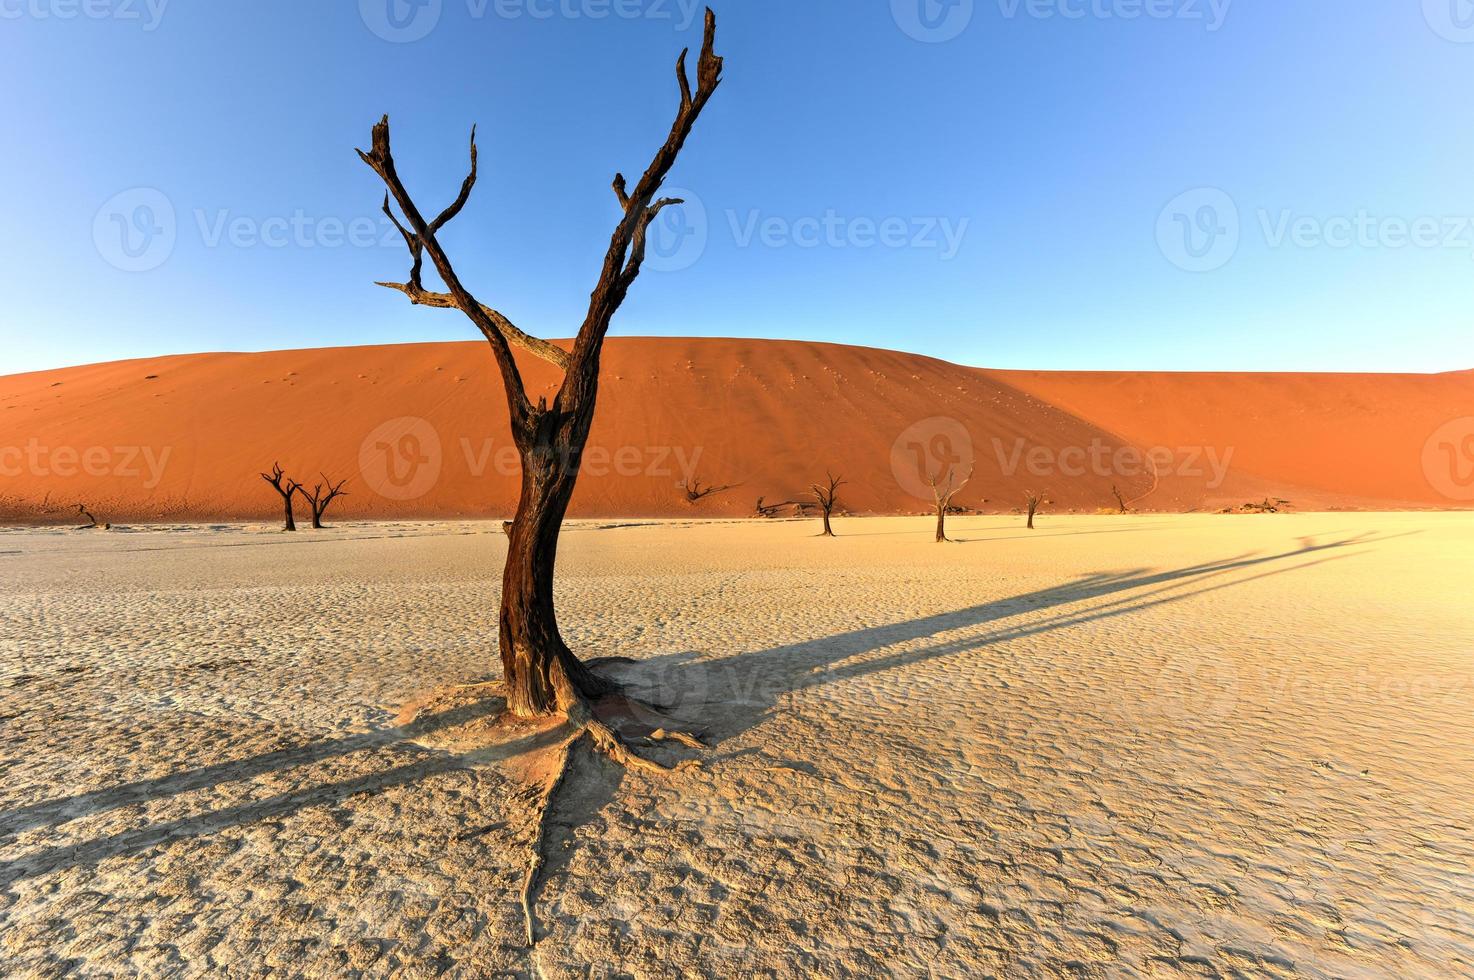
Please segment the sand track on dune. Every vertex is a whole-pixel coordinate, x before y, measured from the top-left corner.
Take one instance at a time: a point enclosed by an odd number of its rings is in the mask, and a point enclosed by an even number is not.
[[[1452,976],[1474,971],[1474,752],[1467,734],[1474,693],[1474,627],[1464,607],[1474,572],[1474,519],[1461,515],[1346,514],[1267,517],[1045,518],[1032,536],[1008,518],[957,519],[954,545],[934,545],[926,519],[842,520],[832,541],[802,523],[572,525],[560,556],[560,613],[569,642],[587,656],[628,655],[628,681],[707,728],[703,767],[656,779],[583,756],[555,800],[538,903],[539,944],[528,952],[519,898],[541,783],[559,731],[497,722],[493,695],[452,685],[494,679],[495,584],[504,540],[496,524],[360,525],[293,537],[247,528],[0,532],[0,968],[7,975],[59,976],[74,972],[465,975],[814,976]],[[664,745],[647,750],[669,763],[693,753]]]

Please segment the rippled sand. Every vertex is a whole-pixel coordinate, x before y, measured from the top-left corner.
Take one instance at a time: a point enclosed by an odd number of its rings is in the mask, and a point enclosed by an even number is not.
[[[1453,976],[1474,974],[1474,614],[1474,514],[1049,517],[1031,534],[1009,517],[954,520],[955,545],[933,545],[927,518],[837,521],[838,540],[815,539],[813,523],[580,523],[564,535],[559,602],[565,635],[582,654],[637,657],[624,674],[708,729],[705,766],[656,780],[583,755],[554,805],[549,865],[537,902],[538,945],[527,949],[519,897],[541,784],[562,732],[495,722],[492,689],[447,687],[496,677],[495,593],[504,541],[498,524],[359,525],[291,536],[251,526],[0,533],[0,974],[145,973],[606,976],[897,975]],[[644,750],[669,763],[695,753],[664,746]]]

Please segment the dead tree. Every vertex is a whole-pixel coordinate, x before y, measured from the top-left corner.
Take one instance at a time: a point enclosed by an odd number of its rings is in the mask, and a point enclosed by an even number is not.
[[[827,484],[811,484],[811,492],[822,513],[823,527],[821,536],[835,537],[831,524],[831,515],[837,504],[837,489],[846,482],[826,472]]]
[[[682,486],[686,502],[693,505],[708,497],[716,495],[736,488],[741,485],[724,485],[703,487],[699,478],[692,478],[684,481]]]
[[[1117,502],[1119,514],[1127,514],[1129,511],[1129,507],[1117,485],[1112,484],[1111,491]]]
[[[955,482],[956,467],[947,467],[945,480],[941,480],[935,473],[928,478],[933,492],[937,519],[935,542],[942,543],[948,541],[945,530],[945,518],[954,497],[971,480],[971,471],[959,482]]]
[[[86,507],[84,503],[77,503],[78,514],[87,519],[88,523],[84,525],[79,526],[79,530],[88,530],[101,528],[105,530],[110,529],[110,524],[101,524],[91,512]]]
[[[358,154],[387,187],[383,208],[404,239],[412,262],[407,282],[378,284],[405,294],[412,304],[460,310],[487,340],[500,373],[522,472],[517,510],[510,529],[499,616],[499,646],[508,711],[521,718],[562,714],[601,751],[622,764],[662,769],[629,750],[623,736],[594,716],[595,703],[619,689],[576,657],[561,637],[554,608],[553,582],[560,529],[574,491],[581,458],[595,414],[602,350],[610,323],[642,270],[650,226],[663,209],[684,202],[657,195],[698,119],[720,83],[723,60],[714,53],[715,17],[708,9],[693,91],[683,51],[676,65],[680,101],[668,134],[633,188],[617,173],[612,184],[620,210],[586,314],[569,351],[524,333],[499,312],[479,301],[461,280],[439,236],[442,228],[462,211],[477,180],[477,153],[474,126],[471,133],[469,173],[452,203],[433,217],[425,217],[397,173],[387,115],[373,127],[371,148]],[[545,394],[530,402],[512,347],[516,346],[561,368],[564,378],[550,404]],[[431,292],[422,284],[421,271],[427,255],[447,292]]]
[[[790,506],[803,507],[803,503],[796,501],[788,501],[772,504],[765,504],[765,497],[760,496],[757,500],[755,509],[757,517],[766,518],[772,518],[777,516],[782,509]]]
[[[294,497],[302,488],[301,484],[294,480],[285,476],[279,463],[274,463],[270,474],[266,473],[261,474],[262,479],[272,486],[283,499],[284,511],[284,531],[297,531],[294,513]]]
[[[1027,528],[1031,530],[1035,529],[1035,517],[1041,504],[1048,502],[1043,494],[1029,490],[1026,491],[1027,515]]]
[[[302,496],[309,504],[312,515],[312,528],[323,529],[322,519],[332,502],[339,497],[349,495],[342,489],[349,480],[345,479],[335,484],[322,473],[322,482],[315,485],[310,492],[303,485],[298,489]]]

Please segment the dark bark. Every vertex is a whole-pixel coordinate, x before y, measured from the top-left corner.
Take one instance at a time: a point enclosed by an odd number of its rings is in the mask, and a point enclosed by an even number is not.
[[[811,491],[822,513],[823,528],[821,536],[835,537],[831,525],[831,515],[838,502],[837,491],[846,481],[826,473],[827,484],[815,484],[811,486]]]
[[[270,474],[265,473],[261,474],[262,479],[272,486],[283,498],[284,516],[283,531],[297,531],[294,513],[294,496],[303,489],[301,484],[284,475],[282,468],[276,462]]]
[[[1030,491],[1026,493],[1027,513],[1027,528],[1031,530],[1035,528],[1035,519],[1039,506],[1045,502],[1042,495]]]
[[[311,508],[312,524],[313,529],[324,529],[322,520],[333,501],[339,497],[349,495],[342,488],[349,482],[345,479],[335,484],[323,474],[321,483],[317,484],[309,492],[304,485],[298,490]]]
[[[741,485],[716,485],[703,487],[699,478],[686,480],[683,484],[683,492],[687,503],[695,504],[706,498],[737,488]]]
[[[756,515],[763,518],[773,518],[784,508],[791,507],[799,508],[795,516],[803,516],[802,511],[804,504],[799,501],[785,501],[773,504],[765,504],[765,497],[758,497],[756,504]]]
[[[582,416],[559,417],[556,412],[545,413],[528,441],[518,440],[523,465],[518,507],[508,531],[508,555],[504,571],[499,627],[499,645],[510,711],[526,718],[568,710],[581,698],[595,698],[608,692],[608,685],[589,672],[563,641],[557,625],[553,589],[559,535],[576,483],[578,463],[594,408],[591,400]]]
[[[580,662],[560,637],[554,608],[553,585],[559,531],[571,498],[595,408],[603,340],[612,320],[642,268],[649,226],[663,208],[683,202],[657,195],[697,120],[721,81],[722,59],[714,54],[715,17],[708,9],[694,92],[687,76],[685,51],[676,64],[681,101],[668,135],[633,189],[620,174],[612,182],[622,215],[610,239],[598,281],[570,352],[523,333],[501,314],[477,300],[459,278],[436,234],[465,207],[477,177],[477,150],[472,129],[470,171],[453,203],[432,220],[427,220],[404,187],[392,157],[388,116],[373,128],[371,150],[358,152],[387,186],[384,209],[399,230],[411,254],[412,266],[407,283],[380,283],[403,292],[415,304],[459,309],[488,340],[500,371],[523,474],[517,512],[510,526],[499,623],[499,644],[510,711],[525,718],[562,712],[580,720],[602,750],[625,762],[631,758],[608,729],[589,717],[588,703],[611,689]],[[564,378],[551,406],[542,398],[535,407],[529,400],[510,346],[516,345],[563,369]],[[448,291],[429,293],[421,282],[423,259],[428,256]],[[401,222],[389,205],[392,197],[405,221]]]
[[[933,490],[937,519],[935,542],[942,543],[949,541],[945,529],[945,517],[952,505],[952,500],[970,480],[972,470],[959,482],[954,483],[956,476],[956,468],[949,467],[946,471],[946,480],[940,483],[938,476],[933,476],[928,479]]]

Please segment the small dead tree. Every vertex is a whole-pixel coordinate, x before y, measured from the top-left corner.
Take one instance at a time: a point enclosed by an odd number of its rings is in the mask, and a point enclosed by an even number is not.
[[[716,495],[736,488],[741,485],[720,485],[703,487],[699,478],[691,478],[685,480],[682,485],[685,501],[693,505],[708,497]]]
[[[948,466],[944,480],[936,474],[929,475],[929,483],[933,491],[937,520],[935,541],[939,543],[948,541],[945,530],[945,518],[955,496],[970,480],[972,473],[971,471],[957,483],[956,478],[956,467]]]
[[[823,528],[821,536],[835,537],[831,525],[831,516],[838,502],[837,491],[846,481],[836,477],[830,473],[826,473],[827,484],[811,484],[811,491],[822,514]]]
[[[777,516],[785,507],[802,506],[801,502],[793,501],[785,501],[773,504],[765,504],[765,497],[759,496],[755,508],[757,517],[766,518],[772,518]]]
[[[1027,515],[1027,528],[1031,530],[1035,529],[1035,517],[1041,504],[1049,502],[1045,499],[1045,494],[1030,490],[1026,491]]]
[[[85,530],[96,529],[101,528],[105,530],[110,529],[111,524],[101,524],[82,502],[76,505],[79,514],[83,517],[87,519],[88,523],[79,527],[78,529]]]
[[[342,489],[349,480],[345,479],[334,484],[326,475],[321,474],[322,482],[315,484],[311,491],[300,485],[299,492],[310,506],[312,517],[312,528],[323,529],[322,519],[333,501],[339,497],[349,495]]]
[[[262,479],[274,488],[283,499],[284,513],[284,531],[297,531],[294,513],[294,497],[302,488],[301,484],[285,475],[279,463],[274,463],[271,473],[260,473]]]
[[[555,612],[553,586],[559,535],[573,492],[595,412],[603,344],[611,324],[643,267],[650,227],[663,209],[683,203],[680,199],[657,196],[697,121],[720,84],[723,60],[715,54],[715,15],[708,9],[693,90],[684,50],[675,64],[680,101],[668,133],[633,188],[620,173],[611,182],[620,213],[571,351],[524,333],[504,315],[479,301],[461,280],[440,237],[441,229],[463,211],[478,177],[474,126],[471,135],[469,173],[452,203],[431,218],[421,211],[396,170],[387,115],[373,127],[371,148],[358,154],[387,187],[383,209],[406,243],[411,261],[407,282],[378,284],[403,293],[412,304],[459,310],[487,340],[498,367],[522,471],[518,506],[511,524],[501,592],[498,639],[508,711],[521,719],[564,714],[579,737],[621,764],[660,771],[664,768],[636,754],[614,727],[612,698],[602,719],[594,709],[620,688],[577,658],[561,636]],[[562,382],[555,395],[530,399],[512,347],[516,346],[562,370]],[[447,292],[432,292],[422,284],[422,266],[427,255]]]
[[[1129,506],[1117,485],[1112,484],[1111,491],[1118,505],[1118,513],[1123,515],[1129,513]]]

